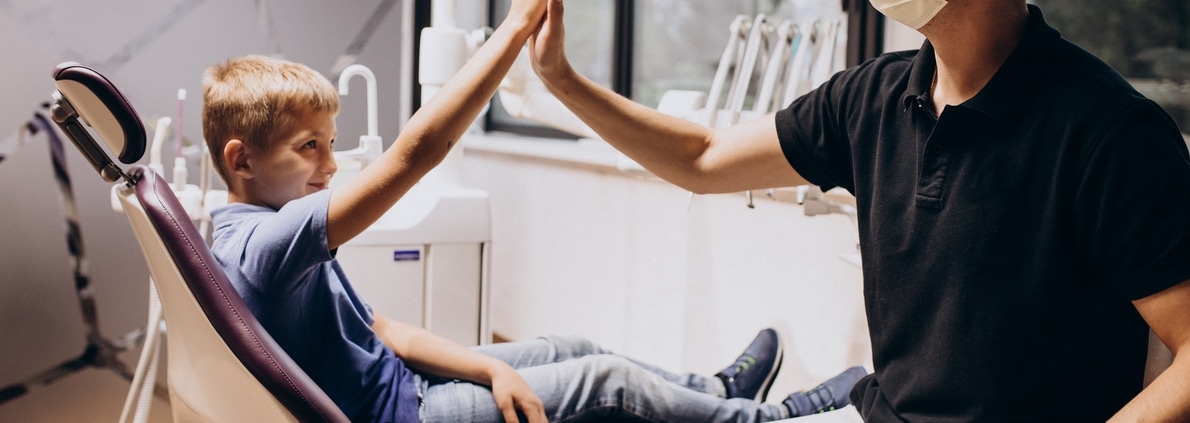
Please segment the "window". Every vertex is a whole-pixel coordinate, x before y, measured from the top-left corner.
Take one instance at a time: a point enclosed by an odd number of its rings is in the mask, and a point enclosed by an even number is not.
[[[596,82],[647,106],[656,107],[662,94],[671,89],[708,91],[729,37],[729,25],[739,15],[751,17],[761,13],[778,20],[790,19],[811,21],[820,18],[844,19],[843,4],[867,4],[867,0],[829,0],[807,1],[783,0],[727,0],[705,1],[675,0],[583,0],[566,2],[565,26],[568,57],[577,71]],[[488,129],[526,134],[573,138],[560,132],[544,128],[535,123],[514,118],[502,109],[499,101],[494,101],[488,120]],[[510,0],[492,0],[491,14],[493,27],[504,19]],[[868,52],[869,58],[877,52]]]
[[[1141,93],[1161,105],[1176,121],[1190,145],[1190,67],[1190,3],[1185,0],[1104,0],[1091,3],[1081,0],[1033,0],[1044,12],[1048,22],[1061,31],[1064,37],[1099,57],[1123,75]]]

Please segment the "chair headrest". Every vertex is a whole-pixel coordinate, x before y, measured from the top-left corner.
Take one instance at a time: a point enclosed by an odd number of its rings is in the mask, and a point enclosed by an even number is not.
[[[106,181],[113,182],[121,178],[134,182],[114,163],[101,145],[93,139],[83,125],[92,127],[111,151],[118,152],[118,159],[127,165],[140,160],[146,149],[146,131],[138,115],[124,96],[107,78],[90,68],[75,62],[63,62],[51,72],[58,88],[54,93],[55,102],[51,106],[51,117]]]

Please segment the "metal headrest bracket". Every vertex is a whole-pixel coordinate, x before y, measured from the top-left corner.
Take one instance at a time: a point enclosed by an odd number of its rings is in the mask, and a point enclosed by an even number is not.
[[[54,101],[50,108],[50,116],[106,182],[113,182],[122,179],[133,185],[136,180],[114,163],[108,153],[83,125],[91,127],[111,151],[118,153],[119,160],[126,164],[136,163],[144,153],[146,142],[144,126],[132,106],[108,79],[92,69],[74,62],[65,62],[57,66],[52,73],[58,87],[52,94]]]
[[[56,90],[52,93],[55,100],[50,109],[51,119],[58,124],[61,129],[102,177],[106,182],[114,182],[120,179],[124,179],[132,183],[131,178],[120,168],[113,163],[107,154],[90,135],[80,122],[79,115],[69,101],[62,97],[60,92]]]

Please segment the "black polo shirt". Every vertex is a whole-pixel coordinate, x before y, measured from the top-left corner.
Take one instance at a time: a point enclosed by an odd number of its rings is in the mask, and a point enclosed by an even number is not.
[[[1026,36],[980,93],[959,106],[948,107],[936,118],[925,104],[936,63],[928,41],[919,52],[888,53],[838,75],[775,116],[782,149],[792,166],[808,180],[824,188],[843,187],[855,195],[858,206],[866,307],[876,371],[857,385],[851,397],[868,421],[1104,421],[1141,390],[1148,328],[1130,302],[1190,279],[1190,154],[1176,124],[1154,103],[1143,97],[1106,64],[1067,41],[1046,24],[1038,7],[1031,6]]]

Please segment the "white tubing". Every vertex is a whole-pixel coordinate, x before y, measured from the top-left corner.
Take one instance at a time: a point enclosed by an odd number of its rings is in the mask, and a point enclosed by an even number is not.
[[[172,122],[171,117],[160,117],[157,121],[153,139],[150,148],[150,160],[149,167],[155,171],[160,175],[164,176],[164,171],[161,152],[161,148],[168,134],[168,130]]]
[[[146,417],[151,402],[151,398],[146,398],[143,391],[147,390],[151,396],[152,387],[155,383],[158,351],[157,344],[159,343],[158,336],[162,313],[161,303],[153,281],[150,279],[149,311],[145,337],[140,358],[127,396],[124,405],[119,422],[124,423],[128,418],[133,406],[134,399],[140,398],[136,407],[138,416],[142,414],[142,408]],[[143,423],[143,419],[138,421]]]
[[[133,423],[147,423],[150,412],[160,358],[160,338],[152,340],[151,357],[150,362],[141,389],[136,413],[133,419]],[[153,325],[152,334],[160,334],[160,317]]]

